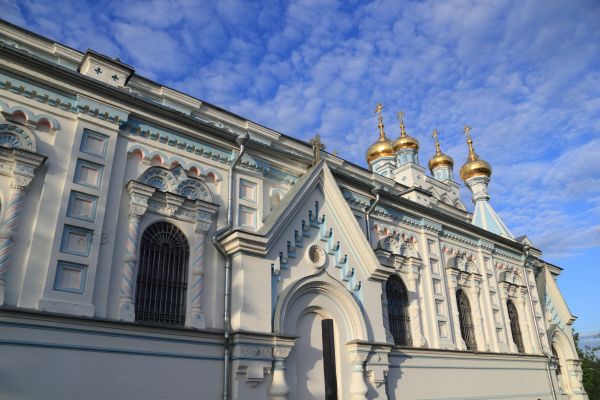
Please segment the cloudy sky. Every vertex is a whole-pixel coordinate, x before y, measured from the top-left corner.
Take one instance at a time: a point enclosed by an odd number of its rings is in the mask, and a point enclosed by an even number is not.
[[[386,131],[393,139],[399,134],[395,113],[404,110],[408,132],[421,141],[420,161],[424,166],[433,153],[432,129],[438,128],[443,149],[455,158],[458,168],[467,156],[461,126],[471,124],[476,150],[494,169],[490,190],[494,207],[515,235],[527,234],[544,252],[545,259],[566,268],[559,282],[573,313],[579,316],[576,326],[581,332],[600,331],[600,304],[596,287],[600,279],[600,60],[600,3],[594,0],[438,1],[347,1],[317,0],[248,2],[236,1],[58,1],[0,0],[4,19],[83,51],[90,48],[133,65],[137,73],[302,140],[320,133],[330,151],[363,166],[365,149],[377,138],[374,104],[383,102]],[[466,190],[463,198],[470,204]]]

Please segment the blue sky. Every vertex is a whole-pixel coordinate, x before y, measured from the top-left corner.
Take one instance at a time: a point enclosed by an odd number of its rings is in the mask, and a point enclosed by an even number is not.
[[[341,157],[365,166],[364,151],[377,138],[374,105],[382,101],[388,137],[398,137],[396,111],[404,110],[408,132],[421,141],[420,161],[424,165],[434,152],[431,131],[437,127],[443,149],[455,158],[457,170],[467,157],[461,126],[471,124],[477,153],[492,164],[491,203],[515,235],[527,234],[548,260],[566,268],[558,281],[573,313],[579,317],[574,327],[583,333],[600,331],[600,300],[596,290],[600,281],[600,19],[600,3],[593,1],[528,1],[364,1],[303,0],[291,2],[191,1],[50,1],[0,0],[4,19],[83,51],[90,48],[133,65],[137,73],[302,140],[320,134],[330,151],[337,150]],[[463,189],[464,200],[471,206],[469,194]]]

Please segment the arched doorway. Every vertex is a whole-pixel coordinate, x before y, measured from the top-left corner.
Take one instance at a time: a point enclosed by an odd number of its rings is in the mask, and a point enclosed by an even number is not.
[[[333,400],[350,398],[350,383],[353,379],[352,370],[352,359],[345,344],[356,339],[366,340],[366,329],[361,309],[344,287],[332,278],[325,274],[324,278],[330,282],[314,280],[307,282],[300,282],[287,289],[281,294],[275,310],[274,321],[274,332],[297,336],[295,345],[286,361],[285,377],[290,390],[288,398],[292,400],[318,399]]]

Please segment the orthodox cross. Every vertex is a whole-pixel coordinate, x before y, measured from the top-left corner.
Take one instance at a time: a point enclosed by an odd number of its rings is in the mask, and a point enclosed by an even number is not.
[[[404,117],[405,113],[401,111],[396,114],[398,119],[400,123],[401,136],[406,136],[406,134],[404,122]]]
[[[464,133],[469,141],[470,139],[471,141],[471,136],[470,132],[472,128],[469,126],[465,124],[464,129]]]
[[[402,126],[404,123],[403,119],[405,114],[405,113],[401,111],[397,113],[397,118]]]
[[[313,155],[314,159],[313,161],[313,165],[317,164],[320,161],[321,157],[321,151],[325,149],[325,144],[321,142],[321,140],[320,135],[317,134],[314,138],[310,139],[309,143],[312,145],[313,151]]]
[[[436,129],[434,129],[432,133],[432,135],[435,141],[436,150],[436,154],[439,153],[441,153],[440,145],[438,139],[438,133]]]
[[[381,103],[376,104],[375,113],[378,114],[378,119],[379,123],[382,123],[383,119],[382,115],[382,111],[384,107]]]

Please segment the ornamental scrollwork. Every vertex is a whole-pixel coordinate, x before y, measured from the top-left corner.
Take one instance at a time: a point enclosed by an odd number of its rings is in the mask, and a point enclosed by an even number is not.
[[[36,150],[35,140],[33,134],[26,129],[12,124],[8,124],[0,124],[0,146],[22,149],[35,152]]]
[[[207,185],[201,180],[197,178],[188,176],[183,168],[179,166],[171,170],[159,166],[155,166],[147,169],[139,178],[139,182],[156,188],[160,191],[174,193],[184,197],[190,200],[203,200],[208,202],[212,202],[212,195]]]

